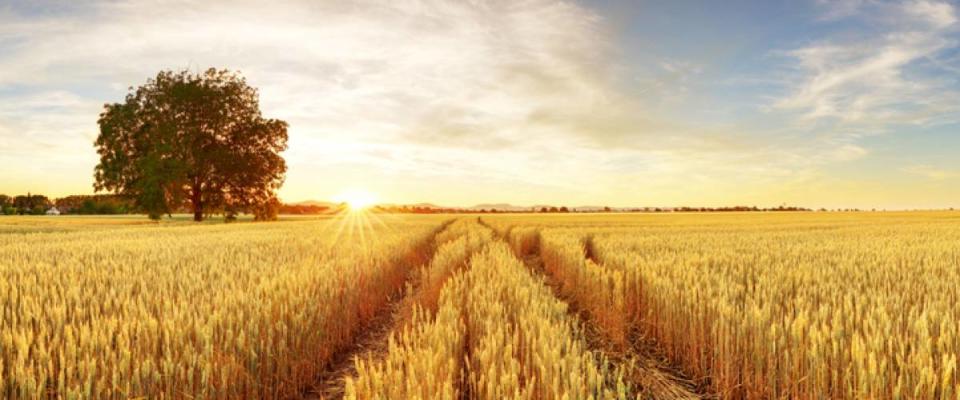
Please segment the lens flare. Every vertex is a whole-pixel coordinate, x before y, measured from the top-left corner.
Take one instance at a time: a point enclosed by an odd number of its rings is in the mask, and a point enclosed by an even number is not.
[[[351,211],[358,211],[366,209],[374,205],[376,201],[376,197],[371,193],[365,190],[359,189],[348,189],[334,197],[334,201],[341,203],[345,203]]]
[[[367,249],[368,236],[371,236],[375,226],[392,231],[389,225],[385,224],[378,212],[374,208],[376,204],[376,196],[370,192],[362,189],[353,188],[343,191],[331,199],[341,206],[335,207],[331,216],[333,222],[326,227],[334,230],[334,242],[339,243],[342,239],[360,245],[356,248]]]

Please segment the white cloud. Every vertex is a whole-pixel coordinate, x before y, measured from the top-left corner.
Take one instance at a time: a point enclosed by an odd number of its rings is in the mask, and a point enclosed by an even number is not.
[[[582,194],[602,175],[614,181],[624,176],[645,176],[649,181],[694,176],[707,181],[715,174],[752,178],[782,173],[784,166],[771,166],[765,148],[742,144],[726,129],[658,118],[621,86],[622,67],[615,58],[612,39],[599,16],[573,3],[549,0],[468,2],[466,1],[285,2],[266,8],[255,2],[184,2],[176,6],[145,1],[105,2],[79,12],[26,18],[12,13],[0,14],[0,76],[0,87],[29,89],[5,97],[8,112],[0,114],[0,137],[8,138],[27,127],[30,133],[17,143],[0,141],[0,161],[28,158],[38,162],[70,153],[77,158],[70,175],[38,178],[88,181],[97,158],[92,147],[100,104],[121,100],[128,86],[140,84],[161,69],[224,67],[240,70],[260,92],[264,114],[290,121],[289,173],[283,192],[288,198],[320,197],[339,188],[325,186],[323,177],[359,169],[374,174],[369,180],[402,177],[406,180],[459,179],[509,186],[546,188],[543,193]],[[668,59],[652,68],[676,91],[703,67],[682,60]],[[60,105],[58,110],[37,108],[37,101]],[[21,176],[43,174],[20,169]]]
[[[917,64],[939,57],[946,50],[955,48],[957,44],[951,28],[956,20],[953,7],[948,3],[929,1],[910,1],[903,3],[874,3],[866,18],[872,21],[885,21],[886,31],[872,38],[864,37],[841,41],[828,40],[786,53],[797,62],[796,73],[788,95],[780,99],[775,106],[781,110],[798,111],[809,122],[824,119],[834,120],[846,125],[874,129],[883,128],[893,124],[924,124],[938,121],[939,117],[960,110],[957,105],[958,93],[950,88],[943,78],[934,75],[913,73]]]
[[[523,169],[526,155],[548,141],[553,146],[573,146],[591,135],[565,122],[586,113],[602,121],[619,120],[626,112],[607,113],[622,100],[614,84],[608,38],[597,15],[572,3],[552,0],[464,2],[460,1],[402,1],[320,2],[286,2],[266,7],[260,2],[184,2],[177,4],[136,1],[96,3],[78,13],[22,16],[14,8],[0,14],[0,86],[4,107],[0,112],[0,154],[51,158],[51,143],[62,142],[64,137],[93,139],[100,104],[122,100],[126,87],[140,84],[161,69],[223,67],[240,70],[260,91],[264,114],[291,122],[291,148],[286,155],[292,171],[328,154],[325,148],[342,150],[335,159],[378,165],[389,161],[366,156],[362,149],[390,146],[396,168],[426,173],[435,167],[431,160],[444,160],[455,154],[463,164],[481,165],[483,160],[516,160]],[[478,177],[505,177],[496,165],[471,170]],[[90,144],[71,141],[65,152],[94,154]],[[546,109],[561,120],[546,122],[530,117]],[[78,165],[78,178],[91,176],[93,165]],[[304,191],[307,184],[292,177],[286,185]],[[546,174],[530,169],[523,172],[534,180]],[[17,143],[5,144],[14,135],[21,135]]]
[[[700,199],[708,188],[727,186],[732,197],[748,186],[757,191],[774,182],[804,180],[824,165],[861,159],[871,152],[858,138],[889,123],[924,124],[943,120],[959,102],[957,94],[943,89],[936,78],[912,75],[912,65],[929,59],[947,67],[956,63],[937,56],[954,45],[955,12],[949,4],[921,1],[879,7],[875,1],[845,1],[828,16],[834,21],[867,13],[899,17],[881,21],[889,32],[861,42],[828,39],[788,53],[797,66],[788,94],[776,102],[775,112],[804,116],[799,130],[792,126],[763,130],[747,121],[726,123],[694,120],[708,108],[723,108],[723,104],[690,104],[716,72],[709,65],[656,55],[648,65],[624,66],[606,20],[578,3],[558,0],[466,1],[423,0],[331,2],[304,0],[265,5],[254,1],[165,2],[132,0],[79,3],[67,12],[29,12],[0,5],[0,158],[1,174],[51,182],[52,191],[88,188],[96,158],[92,145],[101,104],[122,100],[128,86],[137,86],[162,69],[224,67],[241,71],[260,92],[264,114],[291,122],[288,179],[281,194],[292,200],[338,192],[328,181],[358,178],[393,186],[393,181],[498,185],[506,189],[488,200],[507,201],[524,187],[544,198],[622,193],[626,205],[650,191]],[[830,119],[842,122],[842,135],[819,134],[814,140],[799,135]]]
[[[952,5],[946,2],[927,0],[916,0],[906,2],[902,5],[904,10],[907,14],[927,23],[933,27],[939,29],[943,29],[949,27],[957,22],[955,11]]]

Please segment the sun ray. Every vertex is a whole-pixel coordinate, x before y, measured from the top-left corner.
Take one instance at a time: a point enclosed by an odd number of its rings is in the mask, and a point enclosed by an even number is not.
[[[374,205],[376,201],[376,197],[368,191],[361,189],[351,188],[344,191],[334,197],[335,201],[346,204],[351,212],[357,212],[362,211]]]

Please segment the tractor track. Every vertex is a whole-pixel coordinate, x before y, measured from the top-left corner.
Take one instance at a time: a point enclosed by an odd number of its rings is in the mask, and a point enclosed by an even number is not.
[[[553,293],[556,298],[567,305],[568,313],[579,322],[590,350],[604,356],[616,367],[621,367],[627,372],[625,379],[642,398],[671,400],[678,399],[709,399],[714,398],[699,390],[695,383],[682,377],[678,370],[671,368],[663,358],[658,356],[656,345],[639,337],[631,337],[631,346],[625,351],[616,349],[611,343],[607,343],[586,314],[573,300],[561,293],[560,286],[545,269],[540,254],[539,242],[528,254],[515,254]],[[416,265],[410,265],[406,282],[407,290],[391,298],[359,332],[352,344],[336,354],[317,382],[302,398],[313,400],[343,399],[347,377],[356,377],[355,359],[367,355],[385,354],[388,350],[389,337],[403,321],[404,309],[412,305],[407,299],[419,289],[417,280],[412,278]],[[435,238],[455,220],[450,220],[437,229],[428,241],[432,247],[426,261],[428,265],[436,253]],[[491,230],[496,241],[508,242],[505,236],[510,234],[510,229],[502,234],[478,217],[476,222]],[[471,399],[469,384],[465,380],[461,385],[459,399]],[[590,242],[588,258],[597,261]]]
[[[436,237],[450,226],[456,219],[452,219],[445,222],[431,234],[424,245],[429,247],[427,258],[421,263],[406,266],[407,271],[404,288],[388,300],[386,305],[381,308],[365,326],[360,329],[352,344],[336,353],[315,384],[301,396],[302,399],[313,400],[335,400],[344,398],[347,377],[355,377],[357,373],[355,359],[363,355],[374,354],[385,354],[388,348],[389,338],[395,327],[401,322],[404,308],[409,306],[407,299],[411,293],[415,292],[417,283],[413,278],[414,272],[418,266],[425,264],[429,265],[437,251]]]
[[[616,349],[614,345],[605,341],[586,313],[581,309],[575,301],[562,293],[560,285],[546,270],[540,254],[539,231],[537,243],[528,254],[514,254],[552,290],[555,297],[567,305],[568,313],[578,321],[584,330],[587,343],[591,350],[603,355],[617,367],[623,367],[628,373],[625,380],[644,398],[663,400],[688,399],[709,399],[714,398],[701,390],[693,381],[683,378],[679,371],[668,364],[664,358],[660,356],[655,344],[636,335],[630,338],[630,347],[625,351]],[[592,241],[592,237],[588,237],[585,243],[585,258],[599,264]],[[506,241],[506,238],[484,221],[478,218],[479,223],[493,230],[500,240]],[[506,230],[505,235],[509,236],[513,226]]]

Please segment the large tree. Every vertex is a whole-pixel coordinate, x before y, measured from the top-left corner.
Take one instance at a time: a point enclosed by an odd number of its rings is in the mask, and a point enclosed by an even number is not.
[[[264,118],[260,113],[258,92],[248,85],[243,77],[227,70],[210,69],[196,75],[187,71],[164,71],[129,93],[123,103],[107,104],[99,119],[100,133],[95,144],[101,159],[95,170],[95,189],[110,191],[132,198],[137,206],[155,219],[184,207],[193,211],[195,221],[201,221],[206,215],[222,212],[230,218],[238,212],[254,212],[258,219],[271,219],[273,207],[265,206],[276,202],[275,192],[282,184],[286,167],[284,159],[278,154],[287,147],[287,122]]]

